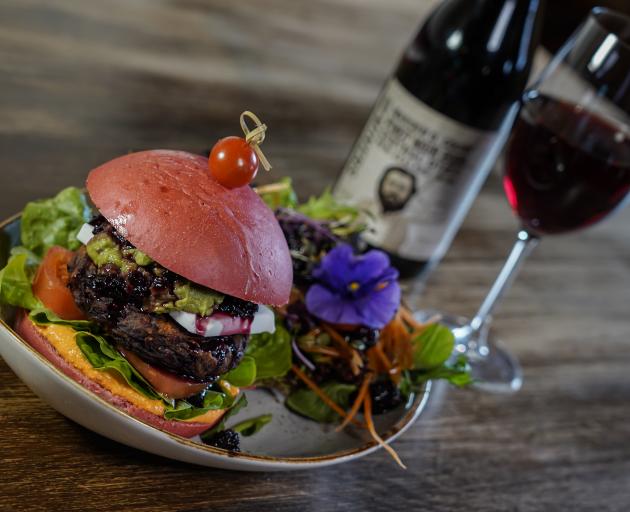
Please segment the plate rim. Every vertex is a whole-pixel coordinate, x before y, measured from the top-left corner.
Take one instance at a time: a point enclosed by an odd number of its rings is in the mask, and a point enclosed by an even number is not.
[[[0,316],[0,327],[10,334],[14,341],[31,353],[41,363],[48,367],[56,376],[107,408],[111,412],[146,427],[153,429],[172,440],[189,448],[208,453],[223,459],[239,459],[253,463],[264,464],[271,464],[275,466],[309,466],[325,465],[335,462],[340,462],[363,455],[367,455],[382,447],[373,439],[357,447],[338,451],[331,454],[305,457],[283,457],[253,454],[246,452],[232,452],[194,441],[159,428],[122,411],[66,375],[21,337],[4,319]],[[417,394],[413,404],[397,422],[381,436],[384,442],[389,444],[410,428],[425,409],[428,401],[432,385],[431,381],[427,381],[422,392]],[[21,219],[21,211],[0,222],[0,230],[4,230],[9,225]]]

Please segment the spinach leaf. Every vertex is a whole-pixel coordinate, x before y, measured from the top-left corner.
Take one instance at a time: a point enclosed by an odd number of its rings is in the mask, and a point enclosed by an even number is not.
[[[399,387],[403,396],[407,397],[412,393],[416,393],[421,392],[425,383],[430,380],[444,380],[458,387],[465,387],[472,384],[473,380],[470,373],[470,369],[465,355],[459,355],[453,363],[445,363],[439,367],[428,370],[412,370],[403,372],[401,381]]]
[[[55,245],[61,246],[74,251],[80,247],[80,242],[75,238],[82,225],[90,219],[91,212],[84,194],[81,190],[75,187],[70,187],[61,191],[53,198],[29,202],[24,209],[21,220],[21,237],[23,245],[39,257],[43,256],[49,248]]]
[[[242,394],[238,399],[231,407],[223,416],[220,422],[212,428],[201,435],[201,438],[205,440],[212,438],[215,434],[225,429],[225,425],[227,420],[234,415],[247,406],[247,402],[246,395]]]
[[[271,422],[272,418],[272,414],[266,414],[257,417],[242,421],[230,428],[236,432],[246,437],[252,436],[257,433],[266,425]]]
[[[196,407],[183,400],[178,400],[174,407],[168,407],[164,414],[165,419],[186,420],[199,416],[211,410],[228,409],[234,402],[234,397],[221,391],[207,390],[204,396],[202,407]]]
[[[295,412],[321,423],[330,423],[339,419],[339,415],[321,400],[314,392],[309,389],[303,388],[295,391],[288,396],[285,405]],[[336,403],[345,410],[350,404],[350,397],[356,390],[356,385],[334,382],[328,382],[322,386],[322,390]]]
[[[35,323],[39,325],[56,324],[69,326],[78,331],[85,331],[92,332],[96,329],[96,325],[92,322],[88,320],[66,320],[59,317],[52,311],[42,306],[34,309],[29,313],[29,318]]]
[[[413,348],[413,357],[414,369],[429,369],[438,368],[448,360],[453,352],[455,340],[453,334],[447,327],[436,323],[426,328],[422,333],[412,340]]]
[[[446,380],[450,383],[458,387],[465,387],[473,383],[473,379],[470,372],[470,367],[465,355],[459,355],[453,364],[447,363],[439,367],[422,374],[426,380],[435,380],[439,379]]]
[[[245,355],[239,364],[239,365],[224,375],[222,378],[231,384],[238,387],[245,387],[250,386],[255,382],[257,373],[256,361],[253,357]]]
[[[291,369],[292,359],[291,336],[287,330],[277,321],[275,333],[268,333],[254,334],[250,338],[246,351],[246,355],[254,359],[256,367],[256,380],[259,380],[283,376]]]

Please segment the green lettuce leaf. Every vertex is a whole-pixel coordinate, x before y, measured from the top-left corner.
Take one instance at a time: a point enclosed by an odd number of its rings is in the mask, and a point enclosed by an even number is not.
[[[113,347],[101,336],[96,335],[86,332],[77,332],[76,337],[76,342],[79,348],[86,358],[95,369],[102,370],[114,370],[126,381],[128,385],[141,394],[150,399],[162,400],[162,396],[153,389],[152,387],[132,365]]]
[[[29,310],[35,309],[43,307],[42,303],[33,295],[31,284],[35,269],[29,263],[29,258],[28,254],[23,252],[11,256],[5,267],[0,272],[0,302]]]
[[[53,324],[70,326],[71,327],[78,331],[85,331],[92,332],[96,329],[96,325],[92,322],[88,320],[66,320],[59,317],[52,311],[44,307],[41,306],[34,309],[29,313],[29,318],[35,323],[39,325],[44,325]]]
[[[275,333],[267,333],[255,334],[251,336],[246,351],[246,355],[254,359],[256,366],[256,381],[283,376],[291,369],[292,359],[291,336],[287,330],[277,321]]]
[[[25,247],[23,246],[15,246],[10,251],[10,255],[13,256],[24,254],[27,256],[26,266],[34,270],[38,267],[41,262],[41,258],[40,258],[34,253]]]
[[[225,429],[226,422],[228,419],[236,414],[245,407],[246,407],[248,403],[245,394],[242,394],[225,413],[222,418],[221,421],[212,428],[201,435],[202,440],[207,440],[213,437],[217,433]]]
[[[413,357],[414,369],[432,369],[437,368],[444,364],[451,356],[454,348],[455,341],[452,332],[446,327],[440,324],[436,323],[425,329],[422,333],[412,340],[413,348]]]
[[[51,246],[58,245],[71,250],[77,250],[80,246],[80,242],[75,238],[82,225],[90,219],[91,213],[84,194],[81,190],[75,187],[70,187],[61,191],[53,198],[29,202],[24,209],[21,220],[21,232],[22,244],[36,255],[41,258]]]
[[[330,223],[330,228],[337,236],[348,236],[354,233],[362,231],[365,227],[360,221],[360,212],[357,208],[340,203],[335,200],[328,187],[319,197],[315,196],[310,197],[307,202],[300,205],[296,208],[297,211],[315,220],[326,221]]]
[[[257,433],[266,425],[271,422],[272,418],[272,414],[266,414],[257,417],[242,421],[230,428],[236,432],[246,437],[252,436]]]
[[[238,387],[247,387],[252,385],[256,380],[257,369],[255,358],[245,355],[239,364],[239,365],[224,375],[222,378],[231,384]]]
[[[292,186],[291,178],[285,177],[275,183],[261,186],[256,189],[258,194],[272,211],[278,208],[295,208],[297,204],[297,197]]]
[[[285,405],[295,412],[321,423],[330,423],[338,420],[340,416],[321,400],[314,392],[309,389],[303,388],[293,392],[287,398]],[[336,403],[345,410],[350,406],[350,397],[356,390],[356,385],[334,382],[330,382],[322,385],[322,390]]]

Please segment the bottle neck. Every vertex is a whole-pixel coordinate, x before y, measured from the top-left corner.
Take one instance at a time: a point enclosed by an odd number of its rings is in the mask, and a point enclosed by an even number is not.
[[[414,96],[432,108],[466,125],[484,130],[496,130],[502,123],[503,117],[519,99],[529,76],[534,48],[538,43],[543,0],[445,0],[428,18],[404,54],[395,74],[401,84]]]
[[[512,54],[515,59],[520,57],[521,61],[527,60],[532,42],[537,44],[539,23],[545,0],[446,0],[440,4],[423,25],[410,47],[419,42],[422,46],[428,43],[435,49],[457,54]]]

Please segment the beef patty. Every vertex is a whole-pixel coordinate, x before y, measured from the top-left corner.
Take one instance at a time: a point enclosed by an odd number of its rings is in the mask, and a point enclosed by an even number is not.
[[[123,275],[117,266],[110,264],[98,267],[94,264],[83,246],[75,255],[68,266],[70,277],[68,285],[79,308],[111,337],[113,342],[134,353],[147,362],[192,380],[200,382],[211,382],[240,363],[249,336],[244,335],[222,336],[209,338],[189,333],[167,315],[146,312],[146,306],[155,296],[172,294],[172,285],[170,276],[149,276],[147,270],[141,269]],[[239,299],[226,297],[226,307],[233,303],[235,310],[241,309]]]

